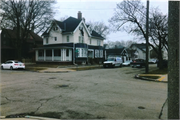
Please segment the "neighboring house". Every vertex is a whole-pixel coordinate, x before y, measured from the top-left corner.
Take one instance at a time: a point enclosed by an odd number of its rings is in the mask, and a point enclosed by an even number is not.
[[[142,43],[140,44],[132,44],[129,49],[128,51],[129,51],[134,53],[128,53],[132,55],[128,55],[131,56],[132,60],[137,59],[144,59],[145,61],[146,57],[146,44]],[[150,57],[150,54],[149,55]]]
[[[17,51],[15,47],[14,46],[14,42],[17,38],[16,37],[17,31],[15,27],[12,29],[2,29],[1,36],[1,62],[5,62],[6,60],[13,59],[18,59],[17,56]],[[27,39],[26,42],[24,42],[22,49],[22,57],[25,58],[33,59],[33,58],[35,55],[35,51],[32,49],[41,45],[42,45],[43,39],[39,36],[33,32],[31,31],[30,31]]]
[[[129,58],[125,47],[120,47],[122,48],[107,49],[105,49],[105,59],[107,59],[109,57],[116,57],[114,56],[118,57],[121,57],[123,61],[124,62],[128,60],[129,60]]]
[[[78,18],[70,17],[68,18],[62,22],[55,20],[54,20],[49,28],[42,34],[43,40],[43,46],[36,49],[36,62],[50,62],[55,63],[55,62],[68,64],[87,63],[91,62],[93,60],[97,62],[101,62],[104,60],[103,57],[103,42],[104,38],[101,35],[94,31],[89,29],[85,22],[85,18],[82,18],[82,14],[79,10],[78,14]]]

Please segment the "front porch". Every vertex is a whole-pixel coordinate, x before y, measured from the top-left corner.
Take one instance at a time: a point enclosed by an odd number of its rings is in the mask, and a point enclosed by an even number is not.
[[[72,62],[72,49],[44,49],[42,50],[36,50],[36,62]]]

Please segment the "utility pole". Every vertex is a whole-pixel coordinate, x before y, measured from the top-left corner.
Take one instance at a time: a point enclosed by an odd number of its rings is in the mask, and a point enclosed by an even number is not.
[[[146,16],[146,73],[150,72],[149,71],[149,64],[148,62],[149,58],[149,50],[148,45],[149,41],[148,43],[149,33],[148,35],[149,31],[149,0],[147,0],[147,6],[146,13],[147,11]]]
[[[179,111],[179,48],[180,30],[180,21],[179,23],[180,15],[180,2],[178,1],[169,1],[169,5],[168,22],[168,119],[179,119],[180,116]]]

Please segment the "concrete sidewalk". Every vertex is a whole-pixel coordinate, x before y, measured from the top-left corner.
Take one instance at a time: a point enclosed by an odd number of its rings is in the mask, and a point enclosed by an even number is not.
[[[151,81],[158,82],[162,82],[167,83],[168,81],[168,75],[167,74],[161,75],[163,74],[138,74],[134,76],[136,77],[135,78],[143,80]],[[157,77],[157,79],[149,78],[151,77]]]

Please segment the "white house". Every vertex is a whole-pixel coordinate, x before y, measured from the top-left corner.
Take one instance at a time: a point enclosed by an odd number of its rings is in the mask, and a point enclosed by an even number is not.
[[[133,55],[134,53],[133,57],[131,54],[132,59],[144,59],[145,61],[146,57],[146,44],[142,43],[140,44],[132,44],[130,47],[131,50],[133,50]],[[149,59],[150,57],[150,53],[148,57]]]
[[[65,20],[62,22],[55,20],[54,20],[49,28],[42,34],[43,40],[43,47],[36,49],[36,62],[50,62],[67,63],[72,64],[89,62],[90,58],[91,60],[93,59],[99,62],[103,62],[103,43],[104,39],[101,35],[94,31],[89,29],[85,22],[86,21],[82,18],[82,14],[79,10],[78,14],[78,18],[70,17]]]

